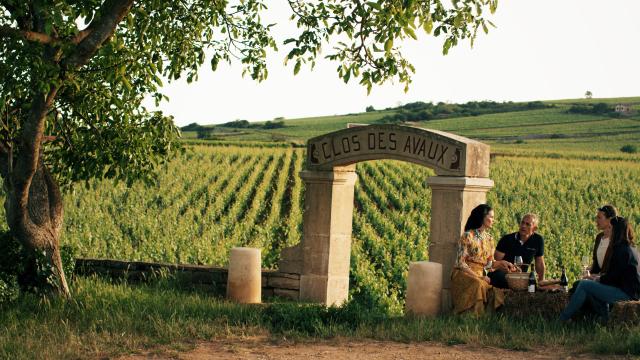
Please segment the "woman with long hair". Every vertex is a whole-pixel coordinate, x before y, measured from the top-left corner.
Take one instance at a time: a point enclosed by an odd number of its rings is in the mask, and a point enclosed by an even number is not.
[[[569,303],[560,314],[560,320],[567,321],[577,312],[588,298],[593,308],[604,320],[608,320],[608,307],[612,304],[619,301],[638,300],[640,296],[640,276],[637,271],[638,259],[632,248],[634,235],[632,228],[625,218],[618,216],[613,216],[610,221],[612,226],[609,258],[604,262],[604,267],[600,272],[600,277],[596,280],[581,280],[578,285]]]
[[[473,209],[465,225],[465,230],[460,239],[458,244],[456,260],[451,277],[451,292],[455,313],[471,312],[477,315],[483,314],[486,310],[493,311],[504,303],[504,295],[502,291],[490,285],[490,280],[485,271],[493,266],[493,256],[495,248],[493,239],[489,231],[493,225],[494,219],[493,209],[488,204],[482,204]]]
[[[611,240],[612,234],[612,230],[611,219],[618,216],[618,210],[612,205],[605,205],[597,209],[595,220],[597,227],[601,232],[596,235],[592,256],[592,264],[590,273],[596,277],[597,277],[605,266],[605,263],[609,260],[611,252],[610,250],[612,242]]]

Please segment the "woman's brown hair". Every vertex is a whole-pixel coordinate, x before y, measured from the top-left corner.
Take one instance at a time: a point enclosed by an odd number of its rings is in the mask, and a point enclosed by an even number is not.
[[[619,243],[625,243],[631,246],[635,245],[634,244],[634,236],[633,229],[625,218],[618,216],[614,216],[616,217],[611,218],[612,232],[612,245],[615,245]]]

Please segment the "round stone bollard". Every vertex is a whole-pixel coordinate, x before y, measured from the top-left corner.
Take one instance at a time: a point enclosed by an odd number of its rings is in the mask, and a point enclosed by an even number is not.
[[[228,272],[227,287],[227,298],[240,303],[261,303],[261,298],[262,277],[261,270],[261,254],[260,249],[239,247],[239,248],[231,248]]]
[[[421,316],[435,316],[439,314],[441,309],[442,289],[442,265],[439,263],[424,261],[419,262],[410,262],[405,307],[405,313]]]

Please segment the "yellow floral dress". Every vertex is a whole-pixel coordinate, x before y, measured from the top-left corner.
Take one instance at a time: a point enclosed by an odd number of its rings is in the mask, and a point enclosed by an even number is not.
[[[483,279],[485,267],[489,265],[493,259],[494,245],[494,240],[488,232],[479,232],[474,229],[463,234],[458,244],[457,257],[451,277],[451,292],[455,313],[460,313],[468,311],[472,312],[477,315],[483,314],[486,310],[492,311],[501,306],[504,302],[504,294],[501,289],[494,288]],[[470,269],[476,276],[470,274],[464,269]]]

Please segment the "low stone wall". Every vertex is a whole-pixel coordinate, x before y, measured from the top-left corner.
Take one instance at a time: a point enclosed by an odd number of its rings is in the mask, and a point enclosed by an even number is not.
[[[123,278],[129,281],[145,281],[163,272],[171,273],[181,285],[206,288],[219,295],[224,295],[226,291],[228,268],[197,265],[189,265],[115,260],[107,259],[97,259],[77,258],[76,262],[75,273],[81,275],[90,275],[95,274],[115,278]],[[273,270],[263,270],[262,270],[262,298],[278,297],[295,300],[299,300],[300,274],[286,273]]]

